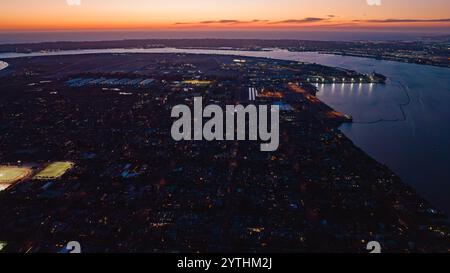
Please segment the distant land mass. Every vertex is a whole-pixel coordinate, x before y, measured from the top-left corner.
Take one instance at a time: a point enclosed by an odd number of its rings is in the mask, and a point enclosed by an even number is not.
[[[0,45],[0,53],[14,52],[19,53],[27,53],[43,51],[78,50],[88,49],[147,48],[162,48],[166,47],[185,48],[218,49],[229,49],[254,51],[265,50],[272,48],[279,48],[295,52],[310,51],[332,54],[370,58],[445,67],[450,67],[450,57],[449,36],[440,36],[432,38],[430,37],[414,41],[318,41],[296,40],[250,39],[144,39],[134,40],[88,41],[79,42],[75,41],[61,42],[28,43],[18,44],[4,44]]]

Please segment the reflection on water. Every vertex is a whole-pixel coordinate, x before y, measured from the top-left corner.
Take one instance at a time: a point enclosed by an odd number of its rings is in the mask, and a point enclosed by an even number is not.
[[[285,50],[276,50],[269,52],[259,52],[226,50],[212,50],[161,48],[159,49],[124,49],[78,50],[73,51],[29,54],[7,53],[0,54],[0,59],[30,56],[64,55],[106,53],[182,53],[235,55],[301,61],[351,69],[365,73],[378,72],[386,75],[389,79],[386,85],[372,84],[344,84],[318,85],[320,99],[339,111],[353,116],[356,123],[343,125],[341,129],[353,142],[377,160],[387,165],[420,193],[434,204],[450,214],[450,170],[448,166],[450,159],[450,69],[346,56],[340,56],[306,52],[289,52]]]
[[[407,101],[407,97],[399,84],[392,83],[388,85],[360,84],[317,84],[318,91],[317,95],[321,100],[340,111],[346,114],[353,116],[355,123],[370,123],[381,120],[398,120],[403,118],[399,103]]]

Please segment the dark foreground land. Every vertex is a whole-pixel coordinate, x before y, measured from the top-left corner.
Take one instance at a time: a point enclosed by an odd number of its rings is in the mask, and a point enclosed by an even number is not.
[[[448,252],[450,248],[448,221],[386,167],[376,162],[359,149],[336,128],[349,119],[315,99],[314,88],[305,80],[311,75],[328,77],[348,75],[357,76],[356,72],[345,71],[314,65],[255,58],[237,58],[226,56],[174,54],[112,55],[108,54],[14,59],[9,61],[10,67],[0,73],[0,165],[28,165],[36,172],[46,163],[54,161],[72,161],[76,167],[60,179],[46,181],[27,179],[0,193],[0,241],[6,242],[7,252],[58,252],[70,241],[79,241],[87,252],[366,252],[366,242],[375,240],[381,243],[385,252]],[[173,121],[170,117],[171,107],[181,103],[191,105],[193,96],[204,96],[204,101],[222,105],[248,102],[247,89],[250,85],[261,91],[255,104],[281,102],[288,106],[281,114],[280,148],[276,152],[262,153],[257,142],[174,142],[169,131]]]

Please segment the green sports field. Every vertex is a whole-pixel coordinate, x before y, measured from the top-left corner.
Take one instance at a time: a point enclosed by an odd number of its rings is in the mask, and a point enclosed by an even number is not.
[[[35,176],[34,179],[41,180],[56,179],[61,177],[62,176],[75,165],[71,162],[55,162],[51,164],[50,164]]]

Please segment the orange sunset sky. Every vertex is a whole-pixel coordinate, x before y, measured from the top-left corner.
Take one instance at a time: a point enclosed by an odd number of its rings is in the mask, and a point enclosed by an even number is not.
[[[81,5],[69,5],[67,0],[0,0],[0,31],[33,30],[71,30],[104,29],[263,29],[318,29],[341,28],[410,28],[433,27],[450,29],[450,0],[381,0],[381,5],[370,6],[367,2],[376,0],[191,0],[81,0]]]

